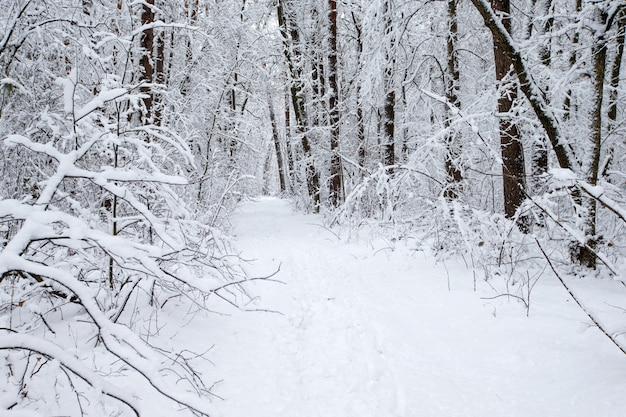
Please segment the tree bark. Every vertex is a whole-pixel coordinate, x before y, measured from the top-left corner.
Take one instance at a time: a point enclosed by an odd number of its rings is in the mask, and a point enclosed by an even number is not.
[[[566,144],[566,140],[562,136],[558,128],[557,118],[552,112],[550,106],[546,103],[544,94],[531,77],[518,49],[516,48],[512,39],[509,33],[499,20],[486,2],[486,0],[471,0],[472,3],[483,18],[485,24],[492,34],[495,42],[497,38],[498,44],[502,51],[508,55],[511,60],[513,68],[518,78],[520,84],[520,88],[529,102],[535,114],[542,125],[550,141],[551,147],[555,153],[560,168],[568,169],[576,171]]]
[[[278,20],[281,34],[284,46],[283,52],[288,65],[291,81],[290,92],[296,124],[296,129],[301,139],[304,160],[305,172],[308,194],[312,201],[313,205],[313,209],[316,213],[320,208],[320,194],[319,175],[313,163],[310,143],[307,135],[308,125],[305,104],[305,99],[302,82],[302,73],[299,63],[300,54],[297,48],[299,41],[299,34],[297,29],[292,22],[288,22],[288,16],[285,9],[285,0],[279,0],[277,7]]]
[[[288,187],[290,192],[293,192],[297,179],[295,177],[294,156],[292,135],[291,128],[290,96],[289,91],[285,91],[285,110],[284,114],[285,122],[285,132],[286,152],[288,164],[288,170],[289,174],[286,179],[288,179]]]
[[[594,36],[594,41],[592,46],[593,78],[593,106],[590,117],[590,139],[592,151],[591,158],[587,174],[587,182],[592,186],[598,185],[600,170],[600,160],[602,149],[602,108],[606,67],[606,40],[603,33],[599,36]],[[595,269],[597,265],[596,247],[598,242],[597,231],[597,202],[595,198],[584,197],[585,209],[583,214],[585,221],[585,233],[586,245],[577,245],[576,255],[580,264]],[[595,11],[598,25],[602,26],[606,25],[606,14],[598,7]]]
[[[524,151],[520,133],[518,128],[510,113],[514,102],[517,98],[517,87],[506,80],[512,68],[512,60],[507,52],[502,39],[494,37],[493,44],[496,78],[499,83],[500,95],[498,99],[498,107],[502,162],[504,206],[505,217],[514,218],[519,208],[525,200],[526,186]],[[492,0],[492,6],[494,13],[501,16],[501,23],[505,30],[510,33],[511,24],[510,15],[510,0]],[[519,229],[527,233],[528,227],[526,216],[520,216],[518,222]]]
[[[552,59],[550,44],[550,39],[545,36],[551,32],[554,23],[554,19],[550,14],[550,10],[552,6],[552,0],[539,0],[538,2],[534,0],[533,5],[532,18],[539,18],[543,19],[543,23],[537,27],[537,39],[539,43],[539,49],[538,56],[541,64],[546,70],[550,68]],[[532,192],[539,194],[543,194],[544,190],[545,175],[548,171],[548,151],[547,138],[543,136],[533,144],[532,153],[532,162],[531,166],[532,174]],[[545,93],[546,99],[549,86],[543,82],[542,88]]]
[[[458,35],[457,6],[459,0],[447,0],[448,27],[447,44],[447,72],[445,75],[445,92],[447,101],[456,108],[460,108],[460,100],[458,96],[458,91],[460,83],[460,73],[458,67],[457,49]],[[458,159],[460,155],[460,145],[458,132],[454,131],[450,131],[446,135],[446,150],[445,159],[446,181],[447,185],[444,191],[444,197],[448,199],[456,199],[460,190],[461,184],[463,178]],[[448,114],[448,116],[445,120],[445,127],[450,130],[452,114]]]
[[[337,78],[337,4],[336,0],[329,0],[329,22],[330,36],[329,40],[330,46],[328,61],[329,61],[329,90],[330,88],[329,101],[330,143],[331,158],[330,175],[330,202],[332,206],[336,207],[340,205],[343,199],[343,181],[341,161],[339,153],[340,148],[339,127],[338,93],[339,93]]]
[[[572,40],[572,49],[570,53],[569,60],[570,69],[575,66],[577,61],[577,44],[578,46],[580,35],[577,29],[574,33]],[[563,106],[564,110],[564,119],[566,120],[570,118],[571,109],[572,105],[572,91],[570,87],[566,93],[566,95]],[[582,8],[582,0],[576,0],[576,7],[575,5],[576,14],[579,14]]]
[[[144,110],[142,123],[149,124],[153,122],[152,118],[152,114],[154,97],[152,89],[152,84],[154,77],[154,70],[152,61],[154,45],[154,30],[151,28],[147,28],[142,31],[140,43],[141,43],[142,53],[140,61],[140,65],[142,70],[142,80],[144,84],[139,90],[144,94],[143,100]],[[142,3],[141,22],[143,27],[154,22],[154,15],[153,10],[154,4],[154,0],[146,0]]]
[[[280,190],[283,194],[287,190],[286,183],[286,177],[285,166],[283,158],[283,154],[281,149],[280,138],[278,131],[272,100],[271,96],[268,92],[268,106],[270,121],[272,129],[272,134],[274,147],[277,163],[279,180]]]
[[[609,96],[607,116],[608,120],[608,135],[614,133],[617,126],[617,110],[620,82],[621,68],[624,54],[624,50],[626,30],[626,8],[623,8],[617,17],[617,35],[615,39],[616,47],[615,56],[611,67],[609,83]],[[606,174],[612,164],[614,155],[614,147],[611,147],[606,161],[600,170],[603,176]]]
[[[161,89],[165,88],[166,79],[165,68],[165,30],[161,30],[156,37],[156,46],[155,69],[155,80]],[[154,94],[154,124],[161,127],[163,112],[163,98],[161,94]]]
[[[617,22],[616,51],[610,74],[609,103],[607,114],[611,126],[609,128],[613,128],[617,120],[617,114],[618,92],[620,81],[621,67],[623,59],[624,51],[626,28],[626,8],[624,8],[618,13]]]
[[[394,43],[392,31],[393,26],[391,5],[389,0],[385,0],[384,6],[385,22],[386,29],[385,33],[388,39],[389,44],[386,53],[386,65],[383,78],[385,94],[383,113],[383,137],[382,150],[383,156],[382,161],[385,166],[393,166],[395,163],[395,141],[394,137],[395,131],[395,110],[396,94],[393,76],[394,74],[395,60],[393,56]],[[393,169],[388,171],[392,173]]]
[[[365,170],[366,158],[366,143],[364,117],[361,89],[361,83],[358,78],[356,81],[356,102],[357,130],[358,152],[358,163],[360,167],[360,172],[359,177],[363,178]],[[359,69],[361,68],[361,62],[363,55],[363,44],[361,22],[357,20],[354,11],[351,14],[356,33],[357,51],[358,55]]]
[[[545,101],[542,92],[532,80],[519,52],[515,47],[508,31],[497,19],[484,0],[471,0],[495,38],[499,38],[504,49],[511,59],[520,82],[520,86],[530,103],[535,113],[545,129],[557,158],[560,167],[577,172],[567,149],[564,145],[565,141],[558,130],[555,116],[551,112]],[[605,74],[606,70],[606,32],[611,25],[601,4],[594,4],[595,11],[594,25],[595,31],[592,42],[592,60],[593,104],[590,116],[589,132],[592,152],[586,174],[587,182],[592,186],[597,184],[599,176],[599,165],[602,141],[602,106]],[[572,258],[581,265],[595,268],[597,260],[595,250],[597,246],[596,225],[596,202],[581,198],[580,190],[572,190],[572,197],[576,206],[584,205],[586,210],[581,213],[584,221],[585,242],[572,244]],[[624,6],[620,7],[612,17],[618,17],[623,10]]]

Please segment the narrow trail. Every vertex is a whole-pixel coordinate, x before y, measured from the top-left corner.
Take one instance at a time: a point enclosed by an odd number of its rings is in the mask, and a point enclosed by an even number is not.
[[[626,362],[594,330],[580,331],[584,316],[567,303],[559,288],[549,282],[536,293],[536,314],[527,319],[516,305],[485,306],[471,289],[471,273],[459,267],[450,269],[450,275],[424,253],[403,248],[386,250],[366,242],[344,242],[322,227],[320,217],[295,213],[288,201],[266,198],[243,204],[234,218],[237,243],[243,257],[250,260],[249,276],[266,276],[281,267],[275,278],[285,283],[255,282],[246,288],[257,297],[245,308],[271,310],[281,313],[243,311],[214,320],[205,338],[216,343],[210,358],[216,364],[208,371],[221,381],[213,391],[225,400],[215,402],[224,417],[402,417],[595,416],[626,416]],[[546,301],[560,299],[562,307]],[[449,278],[453,291],[446,289]]]

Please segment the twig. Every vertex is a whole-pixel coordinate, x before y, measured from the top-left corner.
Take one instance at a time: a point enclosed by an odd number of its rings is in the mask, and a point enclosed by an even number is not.
[[[554,273],[558,279],[567,291],[572,298],[581,309],[589,318],[596,327],[618,348],[622,353],[626,355],[626,349],[619,344],[615,338],[608,333],[605,329],[582,304],[565,282],[556,269],[549,258],[537,239],[535,237],[535,240],[540,250]]]
[[[335,236],[338,239],[336,240],[341,240],[341,239],[338,234],[337,234],[330,229],[330,228],[325,226],[325,225],[314,223],[307,223],[307,224],[323,228],[324,229]]]
[[[141,416],[138,409],[134,404],[131,397],[114,386],[106,382],[94,372],[89,369],[84,367],[80,361],[66,352],[59,346],[28,335],[18,333],[4,336],[0,345],[0,350],[22,350],[37,354],[52,360],[58,360],[61,366],[84,381],[89,385],[93,387],[97,387],[103,395],[110,397],[119,401],[129,407],[137,417]]]
[[[137,286],[141,280],[142,279],[137,279],[133,284],[131,288],[125,296],[122,303],[118,310],[113,316],[111,319],[112,322],[115,323],[117,322],[124,310],[134,290]]]
[[[251,278],[230,282],[226,284],[214,289],[209,292],[214,293],[220,290],[235,285],[243,284],[249,282],[259,280],[274,282],[282,284],[286,284],[285,282],[271,278],[279,273],[281,268],[282,262],[276,270],[269,275],[262,277],[257,277]]]
[[[502,297],[511,297],[519,300],[523,303],[526,308],[528,308],[528,305],[525,299],[524,298],[513,294],[508,293],[504,294],[500,294],[492,297],[482,297],[479,299],[490,300]]]
[[[602,253],[591,248],[589,244],[583,239],[575,233],[576,232],[565,224],[559,221],[556,215],[555,215],[549,210],[541,205],[527,193],[525,193],[526,197],[530,201],[545,214],[558,226],[565,231],[577,241],[580,245],[584,247],[592,253],[593,253],[595,257],[603,263],[613,275],[619,275],[615,267],[606,258]]]

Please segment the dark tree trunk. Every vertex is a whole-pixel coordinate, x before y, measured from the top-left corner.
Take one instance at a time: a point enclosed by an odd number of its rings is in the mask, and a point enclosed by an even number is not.
[[[366,154],[367,147],[367,143],[366,141],[365,130],[363,108],[361,101],[360,92],[360,88],[358,88],[357,91],[357,137],[359,145],[358,150],[358,162],[360,169],[360,176],[363,177],[365,170],[366,161],[367,153]]]
[[[555,117],[530,75],[518,51],[512,42],[509,34],[497,26],[494,21],[495,17],[492,11],[484,7],[484,3],[479,0],[471,0],[495,38],[498,38],[512,60],[514,69],[518,76],[521,88],[547,133],[561,168],[569,169],[576,172],[567,148],[563,145],[564,141],[559,132]],[[605,74],[606,70],[606,34],[605,29],[609,29],[610,24],[607,20],[607,15],[601,8],[601,4],[594,4],[595,21],[593,27],[602,28],[599,32],[595,33],[592,45],[592,57],[593,107],[591,111],[589,131],[592,153],[589,162],[586,175],[587,181],[591,186],[596,185],[600,174],[599,165],[602,141],[602,106]],[[597,261],[595,250],[597,246],[596,225],[596,203],[594,199],[582,199],[580,191],[574,189],[571,194],[576,206],[584,205],[586,209],[581,214],[584,221],[585,243],[575,242],[572,246],[572,259],[582,265],[595,268]],[[577,0],[577,6],[581,5]],[[574,39],[575,44],[579,41]],[[621,9],[616,12],[621,13]]]
[[[366,157],[366,142],[363,107],[361,93],[361,85],[360,80],[356,79],[356,92],[357,108],[356,110],[357,122],[358,158],[358,163],[360,167],[360,172],[359,176],[362,178],[365,171]],[[357,19],[353,11],[351,14],[356,32],[357,52],[358,54],[359,68],[361,68],[361,62],[363,55],[363,45],[361,23]]]
[[[520,132],[510,113],[513,104],[517,97],[517,87],[509,82],[507,78],[512,69],[512,61],[501,41],[494,37],[494,54],[496,78],[500,83],[500,95],[498,99],[498,109],[502,159],[504,206],[505,217],[514,218],[518,209],[524,201],[526,186],[524,152]],[[502,16],[501,21],[504,28],[510,33],[511,24],[510,15],[510,0],[492,0],[492,7],[496,15]],[[527,219],[520,215],[518,225],[523,232],[528,231]]]
[[[392,28],[393,23],[391,6],[389,0],[385,0],[384,7],[386,30],[389,44],[386,53],[386,66],[384,72],[384,81],[385,95],[383,113],[383,141],[382,145],[383,163],[386,167],[395,165],[395,141],[394,137],[395,129],[395,108],[396,96],[394,78],[395,59],[393,57],[394,51],[393,51],[395,43],[393,39]],[[393,173],[393,168],[388,171]]]
[[[235,170],[236,168],[236,164],[237,142],[235,132],[237,127],[237,123],[236,119],[237,115],[237,92],[236,90],[238,82],[238,74],[235,72],[229,86],[226,94],[227,110],[226,109],[227,117],[227,122],[224,131],[224,143],[225,151],[228,156],[228,165],[230,169]]]
[[[290,96],[288,91],[286,91],[284,99],[285,101],[285,132],[286,152],[288,163],[288,170],[289,174],[286,179],[288,179],[288,187],[290,192],[292,193],[297,180],[294,176],[295,174],[294,159],[293,144],[291,128],[290,111]]]
[[[539,88],[532,78],[520,54],[519,50],[515,47],[508,31],[502,31],[495,21],[497,18],[492,10],[486,6],[481,0],[471,0],[476,9],[482,16],[485,24],[492,34],[494,39],[494,44],[497,43],[502,50],[509,56],[512,61],[513,69],[519,80],[521,90],[524,94],[544,129],[550,141],[551,146],[556,156],[560,168],[575,170],[573,163],[573,155],[570,155],[570,149],[564,145],[565,141],[561,135],[558,126],[557,119],[546,101],[544,96]]]
[[[624,54],[624,50],[626,30],[626,8],[623,8],[619,13],[616,19],[617,23],[616,50],[614,59],[611,67],[609,83],[609,96],[607,116],[609,124],[608,129],[608,135],[612,134],[618,125],[617,120],[617,114],[618,94],[620,83],[621,68]],[[602,175],[606,175],[612,164],[615,151],[613,146],[611,147],[606,161],[600,170]]]
[[[141,42],[142,53],[140,61],[140,65],[142,69],[142,80],[144,84],[140,90],[144,95],[143,99],[144,111],[142,123],[147,124],[152,123],[152,112],[154,97],[151,84],[154,78],[154,70],[152,61],[154,45],[154,31],[151,27],[142,31]],[[142,25],[147,25],[154,22],[154,15],[153,10],[154,4],[154,0],[145,0],[142,5],[141,21]]]
[[[330,137],[331,162],[330,171],[330,202],[335,207],[339,206],[343,199],[343,179],[340,155],[339,124],[338,94],[339,92],[337,78],[337,4],[336,0],[329,0],[329,16],[330,36],[329,40],[330,46],[328,61],[329,61],[329,83],[330,95],[329,93]]]
[[[283,158],[283,154],[281,149],[280,138],[278,131],[272,100],[270,94],[268,94],[268,106],[270,121],[272,129],[272,134],[275,153],[277,162],[278,172],[279,179],[280,191],[284,193],[287,189],[286,182],[286,177],[285,166]]]
[[[383,162],[385,166],[393,166],[395,163],[395,144],[394,140],[395,124],[395,92],[392,87],[388,87],[388,90],[385,96],[383,120]],[[389,172],[393,172],[392,168]]]
[[[161,29],[156,39],[157,47],[156,47],[155,70],[155,80],[157,84],[159,84],[161,89],[165,87],[166,80],[165,67],[165,31]],[[161,127],[162,121],[163,105],[164,105],[161,94],[154,94],[154,124]]]
[[[447,72],[445,76],[445,88],[446,98],[449,103],[456,108],[460,108],[460,101],[458,95],[458,90],[460,83],[460,75],[458,67],[457,50],[458,34],[457,11],[457,6],[458,0],[447,0],[448,24],[447,47]],[[450,131],[446,136],[446,150],[445,159],[446,179],[447,185],[444,191],[444,197],[451,199],[456,199],[462,182],[462,173],[459,165],[460,147],[458,131]],[[445,121],[446,128],[450,128],[452,114],[449,114]]]
[[[310,143],[307,135],[308,125],[305,104],[305,99],[302,82],[302,73],[299,60],[300,62],[301,55],[298,49],[300,43],[298,29],[294,27],[293,22],[288,21],[288,16],[285,9],[285,0],[278,0],[277,10],[279,25],[284,44],[283,52],[288,65],[291,81],[290,91],[297,131],[301,139],[304,160],[305,172],[308,193],[313,203],[313,210],[317,212],[320,208],[320,194],[319,175],[314,165]]]
[[[602,108],[605,76],[606,70],[606,40],[603,35],[594,39],[592,48],[593,66],[593,108],[591,112],[590,139],[592,151],[587,177],[587,182],[592,186],[597,185],[600,174],[600,160],[602,149]],[[586,209],[583,214],[585,221],[585,233],[586,245],[579,245],[577,251],[578,261],[582,265],[595,269],[597,265],[596,247],[598,242],[597,231],[597,199],[585,197],[584,201]],[[603,11],[597,9],[598,19],[597,23],[602,26],[606,23],[606,16]]]
[[[616,49],[615,57],[611,69],[610,76],[609,105],[607,115],[611,125],[610,128],[615,126],[617,119],[617,114],[618,92],[620,81],[621,68],[624,52],[626,25],[626,8],[623,8],[619,13],[617,19],[617,26]]]

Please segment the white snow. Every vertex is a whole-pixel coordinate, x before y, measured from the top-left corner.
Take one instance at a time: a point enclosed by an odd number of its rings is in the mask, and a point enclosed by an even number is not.
[[[552,176],[555,181],[560,181],[564,182],[569,181],[576,181],[577,179],[576,175],[569,169],[557,168],[551,168],[549,172]]]
[[[237,243],[243,257],[251,261],[248,266],[250,277],[266,276],[281,268],[274,278],[284,283],[253,281],[245,287],[253,299],[244,310],[272,310],[280,312],[228,310],[229,316],[198,315],[186,325],[171,324],[167,326],[175,335],[175,343],[197,352],[209,351],[204,377],[215,382],[213,405],[220,415],[231,417],[516,417],[611,417],[626,416],[626,358],[599,331],[589,325],[589,320],[547,270],[532,292],[530,317],[526,317],[524,308],[510,298],[480,299],[494,294],[487,285],[479,285],[478,293],[472,291],[472,273],[459,263],[436,264],[427,252],[411,250],[399,244],[393,250],[388,243],[374,239],[346,242],[324,227],[320,216],[298,214],[287,201],[265,198],[242,204],[234,218]],[[573,285],[595,301],[615,323],[623,323],[626,290],[620,283],[607,280],[592,286],[581,280]],[[144,401],[144,415],[171,416],[172,411],[156,402]],[[610,300],[612,308],[597,300]]]
[[[116,89],[106,90],[101,92],[94,98],[88,103],[80,109],[76,111],[75,120],[77,121],[83,118],[87,115],[91,113],[95,110],[104,106],[107,102],[115,100],[127,94],[128,90],[124,88],[114,88]]]
[[[77,82],[78,77],[76,68],[72,68],[67,78],[62,78],[60,77],[56,79],[56,84],[63,87],[63,96],[64,110],[66,114],[70,114],[74,108],[74,94]]]

